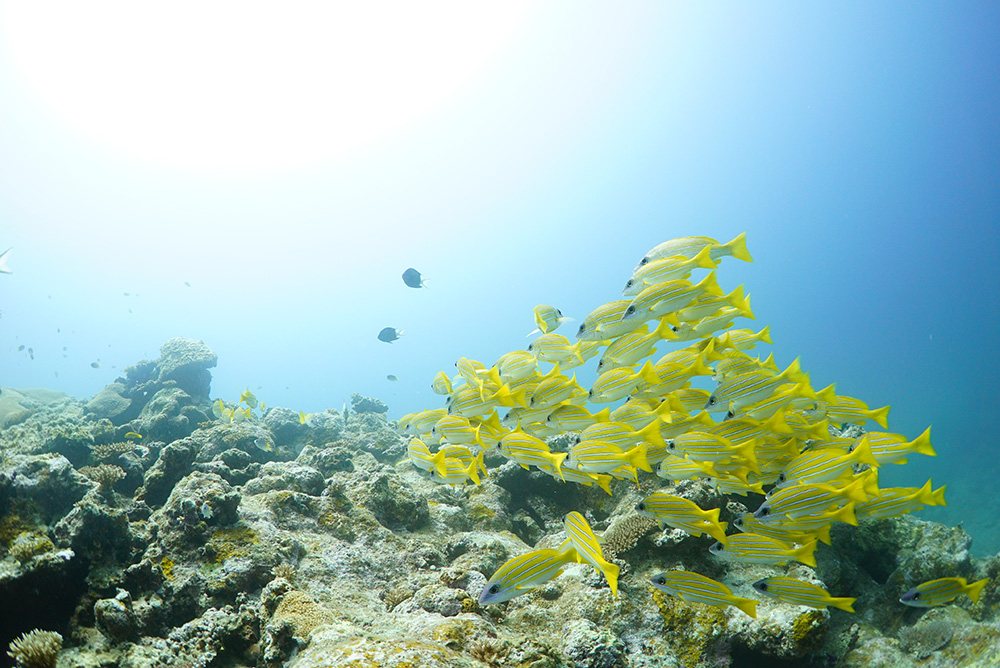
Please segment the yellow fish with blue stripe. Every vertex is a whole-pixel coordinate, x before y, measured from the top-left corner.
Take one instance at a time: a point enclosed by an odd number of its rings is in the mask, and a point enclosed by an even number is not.
[[[768,536],[751,533],[742,533],[728,536],[726,545],[718,541],[709,548],[710,553],[719,558],[741,563],[782,565],[792,560],[814,567],[816,563],[814,555],[817,543],[816,538],[798,548],[792,545]]]
[[[617,596],[617,584],[620,568],[615,564],[608,562],[603,556],[603,552],[598,539],[583,515],[575,511],[566,515],[564,519],[564,527],[569,537],[563,547],[571,546],[583,562],[588,563],[603,573],[614,596]]]
[[[661,243],[646,253],[633,270],[633,274],[640,270],[643,266],[658,259],[675,256],[693,258],[705,247],[709,248],[711,260],[719,260],[723,257],[730,256],[748,262],[753,262],[752,258],[746,249],[745,232],[740,234],[728,243],[723,244],[712,238],[706,237],[683,237],[674,239]]]
[[[657,492],[647,496],[635,506],[635,510],[641,515],[652,518],[657,521],[661,530],[666,526],[685,529],[694,526],[721,542],[726,544],[727,540],[725,533],[726,523],[719,521],[719,508],[703,510],[696,504],[685,498],[661,492]]]
[[[527,335],[530,336],[539,332],[546,334],[552,332],[565,322],[572,321],[573,318],[563,316],[562,312],[554,307],[540,304],[534,308],[534,318],[537,328]]]
[[[851,613],[855,612],[852,605],[857,599],[849,597],[833,597],[825,590],[817,585],[792,578],[776,576],[762,579],[753,583],[753,588],[760,593],[785,603],[805,606],[818,609],[826,609],[829,605]]]
[[[686,280],[695,268],[715,269],[717,263],[711,259],[710,248],[706,246],[693,257],[676,256],[664,257],[647,263],[638,268],[627,282],[622,291],[622,296],[634,296],[650,285],[677,280]]]
[[[652,585],[659,590],[677,597],[689,603],[694,602],[701,603],[717,607],[733,606],[751,617],[756,619],[756,609],[757,601],[750,599],[735,596],[730,589],[721,583],[699,574],[688,571],[667,571],[654,576],[651,580]]]
[[[947,577],[925,582],[909,590],[900,597],[900,602],[911,607],[935,607],[943,605],[951,601],[960,595],[965,594],[975,603],[977,602],[981,591],[988,582],[988,578],[980,580],[970,584],[962,577]]]
[[[566,565],[578,562],[579,557],[572,547],[561,550],[547,549],[535,550],[508,560],[498,569],[486,584],[479,598],[479,605],[483,606],[504,602],[529,591],[545,583],[561,574]]]

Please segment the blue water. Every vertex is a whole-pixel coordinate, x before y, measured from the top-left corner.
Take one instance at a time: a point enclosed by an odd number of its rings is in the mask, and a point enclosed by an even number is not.
[[[996,421],[1000,276],[1000,94],[1000,5],[985,3],[711,4],[634,3],[615,10],[550,3],[527,14],[511,41],[457,93],[412,124],[351,155],[275,173],[212,174],[158,165],[104,148],[49,113],[20,76],[12,53],[0,50],[0,248],[12,247],[12,275],[0,275],[0,386],[55,388],[86,398],[175,335],[203,339],[219,356],[212,394],[232,400],[248,385],[268,404],[312,411],[341,406],[354,391],[386,400],[392,416],[444,404],[428,387],[433,375],[466,355],[490,364],[502,353],[527,346],[535,304],[553,304],[579,321],[597,305],[616,298],[637,259],[657,243],[677,236],[704,235],[726,241],[745,230],[754,264],[727,259],[717,273],[724,289],[744,283],[756,314],[755,328],[770,324],[779,366],[799,357],[817,389],[830,383],[874,407],[891,404],[890,430],[914,437],[930,424],[938,456],[883,470],[881,485],[948,484],[948,506],[920,516],[967,527],[980,555],[1000,550]],[[427,289],[407,289],[399,275],[413,265],[429,279]],[[389,345],[374,338],[385,325],[405,330],[401,340]]]

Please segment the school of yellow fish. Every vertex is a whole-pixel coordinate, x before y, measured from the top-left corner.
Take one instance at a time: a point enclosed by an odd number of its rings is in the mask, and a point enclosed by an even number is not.
[[[437,482],[447,484],[482,483],[485,453],[497,453],[527,469],[535,468],[568,484],[596,485],[609,494],[612,477],[639,482],[640,471],[671,481],[705,478],[727,495],[768,494],[757,510],[733,521],[738,533],[728,534],[717,509],[703,509],[686,499],[663,492],[652,493],[635,510],[666,526],[717,539],[709,551],[717,557],[742,563],[783,564],[793,560],[813,566],[817,542],[830,543],[830,527],[837,521],[857,526],[859,518],[885,518],[944,503],[944,488],[879,488],[878,467],[904,463],[914,454],[935,456],[928,430],[916,438],[873,430],[857,439],[832,436],[828,427],[873,422],[886,430],[889,407],[872,409],[859,399],[837,394],[834,386],[814,390],[797,359],[781,370],[770,355],[763,359],[746,352],[771,341],[768,330],[731,329],[737,318],[755,318],[741,286],[727,293],[717,284],[716,269],[727,257],[752,263],[743,233],[725,245],[707,237],[683,237],[657,245],[639,261],[622,292],[624,298],[599,306],[580,323],[574,342],[554,330],[570,319],[551,306],[539,305],[534,312],[538,335],[526,349],[505,353],[491,366],[463,357],[456,362],[457,376],[439,372],[432,381],[432,390],[447,397],[446,407],[407,414],[398,424],[409,437],[409,460]],[[588,563],[603,572],[616,596],[618,567],[603,558],[599,540],[580,513],[570,513],[564,522],[569,539],[557,550],[535,550],[509,560],[492,576],[480,598],[481,605],[506,601],[552,580],[570,563]],[[725,585],[690,571],[669,571],[653,577],[651,585],[685,601],[735,607],[754,617],[756,601],[735,596]],[[773,576],[752,584],[757,592],[786,603],[822,608],[832,605],[853,613],[853,598],[835,597],[809,582]],[[965,592],[975,600],[985,581],[968,585],[958,577],[920,584],[899,600],[906,605],[940,605]],[[571,370],[598,356],[597,379],[590,388],[580,386]],[[579,433],[567,451],[553,451],[544,439],[568,432]],[[697,282],[688,279],[698,269],[708,272]],[[691,387],[698,377],[713,390]],[[661,345],[672,349],[651,362]],[[589,406],[624,401],[617,408]]]

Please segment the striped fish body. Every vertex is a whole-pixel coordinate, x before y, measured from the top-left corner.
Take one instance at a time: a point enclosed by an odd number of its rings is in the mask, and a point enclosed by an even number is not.
[[[647,286],[671,281],[687,279],[695,268],[715,269],[717,263],[711,259],[711,250],[710,246],[706,246],[693,257],[675,256],[659,258],[638,267],[626,284],[622,292],[623,296],[636,296]]]
[[[785,603],[805,606],[818,609],[825,609],[830,606],[854,613],[852,605],[856,599],[848,597],[833,597],[825,590],[818,586],[811,583],[786,577],[772,577],[759,580],[752,585],[755,590],[767,596]]]
[[[606,421],[610,418],[607,409],[595,414],[590,413],[586,408],[572,404],[563,404],[556,407],[548,416],[546,421],[549,425],[564,431],[580,431],[598,422]]]
[[[613,595],[617,597],[617,581],[620,569],[617,565],[609,562],[605,559],[599,542],[585,518],[578,512],[573,511],[564,517],[564,527],[568,535],[568,542],[580,557],[581,561],[589,564],[602,572],[607,580]]]
[[[554,453],[550,451],[547,444],[536,437],[520,432],[511,432],[503,437],[498,444],[501,452],[510,459],[520,464],[525,468],[532,466],[540,467],[546,466],[560,472],[562,463],[566,457],[566,453]]]
[[[832,423],[847,423],[863,425],[870,420],[880,425],[883,429],[887,428],[887,419],[890,409],[890,405],[877,409],[871,409],[861,400],[847,396],[835,396],[830,402],[822,402],[816,407],[816,411],[824,414]]]
[[[499,403],[484,398],[477,387],[465,385],[452,391],[447,404],[449,413],[465,417],[479,417],[489,414]]]
[[[772,564],[781,565],[793,560],[815,567],[816,563],[814,555],[817,543],[815,539],[798,548],[790,544],[765,535],[750,533],[742,533],[729,536],[725,546],[720,541],[709,548],[712,554],[720,558],[741,563],[758,564]]]
[[[700,533],[707,533],[722,542],[726,542],[725,531],[726,524],[719,521],[719,509],[702,510],[697,504],[685,498],[661,492],[657,492],[647,496],[635,506],[635,510],[640,514],[653,519],[659,523],[661,529],[665,526],[672,526],[692,533],[691,528]]]
[[[580,432],[580,441],[601,441],[615,445],[623,450],[633,446],[643,440],[642,435],[633,430],[629,425],[617,422],[602,422],[589,426]]]
[[[710,257],[714,262],[724,257],[729,256],[749,262],[753,261],[746,248],[745,241],[746,233],[742,233],[726,244],[721,244],[717,240],[706,237],[683,237],[663,242],[646,253],[633,270],[633,275],[645,265],[655,260],[668,257],[677,256],[691,258],[696,257],[703,248],[708,247],[710,252]]]
[[[734,459],[744,463],[752,470],[759,472],[759,465],[757,461],[753,442],[746,442],[734,446],[728,439],[722,438],[707,432],[691,431],[678,436],[667,443],[670,452],[678,456],[685,456],[696,461],[720,462]]]
[[[672,410],[679,412],[685,412],[689,413],[701,410],[712,394],[707,390],[696,388],[684,388],[671,393],[670,399],[672,403]]]
[[[630,394],[640,387],[646,385],[654,385],[659,382],[659,378],[655,373],[651,364],[647,361],[638,371],[628,367],[617,368],[600,375],[591,388],[589,394],[589,401],[596,403],[606,403],[616,401]]]
[[[758,519],[768,521],[767,518],[777,515],[784,515],[792,519],[820,514],[842,507],[850,502],[860,503],[868,500],[868,496],[863,487],[866,481],[859,478],[846,487],[840,488],[820,483],[812,484],[795,485],[775,491],[759,508],[753,515]]]
[[[970,584],[962,577],[947,577],[925,582],[907,591],[899,600],[906,605],[913,607],[935,607],[943,605],[951,601],[958,596],[964,594],[968,595],[974,603],[978,601],[979,594],[987,582],[988,578]]]
[[[479,604],[483,606],[503,602],[529,591],[545,583],[559,575],[567,564],[578,562],[578,556],[572,547],[561,551],[550,549],[535,550],[507,561],[496,571],[484,588],[479,598]]]
[[[667,422],[672,421],[670,402],[662,401],[654,402],[654,407],[643,401],[629,400],[610,413],[611,421],[629,425],[632,430],[637,431],[648,426],[658,419]]]
[[[586,398],[586,391],[577,382],[574,375],[571,379],[564,376],[558,376],[545,379],[534,389],[530,401],[530,407],[538,409],[555,407],[564,402],[577,398]]]
[[[467,445],[476,443],[476,430],[471,424],[469,419],[464,417],[452,415],[447,415],[438,420],[432,430],[432,435],[437,437],[441,440],[453,444],[462,444]]]
[[[719,607],[734,606],[752,618],[756,618],[756,601],[735,596],[730,589],[721,583],[696,573],[685,571],[668,571],[654,576],[651,581],[654,587],[658,589],[690,603],[695,602]]]
[[[756,520],[750,512],[734,519],[733,524],[740,532],[754,533],[771,537],[787,543],[806,544],[815,539],[828,545],[832,544],[830,535],[831,521],[825,520],[823,524],[798,529],[793,525],[787,525],[775,522],[766,523]]]
[[[785,370],[778,374],[754,373],[733,377],[719,384],[703,409],[713,412],[731,410],[735,412],[746,406],[750,406],[772,395],[784,385],[797,384],[799,396],[808,396],[815,393],[808,387],[808,376],[802,372],[797,358]]]
[[[626,308],[621,320],[643,322],[679,311],[694,302],[696,298],[702,295],[719,296],[725,295],[718,286],[714,270],[697,284],[681,280],[657,284],[646,288],[636,296]],[[673,324],[679,324],[675,316]]]
[[[438,462],[444,459],[444,455],[430,452],[429,448],[419,438],[414,438],[409,441],[407,448],[410,461],[418,468],[425,471],[433,471]]]
[[[712,345],[719,354],[725,354],[725,351],[744,351],[755,348],[756,344],[760,342],[772,344],[769,332],[769,326],[765,326],[759,333],[746,329],[729,330],[704,343],[705,346]]]
[[[590,473],[609,473],[623,466],[632,466],[648,472],[652,472],[645,455],[646,446],[643,442],[626,451],[612,444],[599,441],[582,441],[571,447],[570,454],[571,462],[567,464],[578,470]]]
[[[681,322],[680,326],[674,328],[674,333],[678,342],[693,341],[708,337],[716,332],[733,327],[736,317],[741,317],[742,313],[738,309],[724,306],[715,313],[693,322]]]
[[[847,453],[838,449],[828,449],[810,450],[800,454],[785,467],[778,482],[778,488],[799,483],[823,483],[841,479],[846,475],[850,478],[853,464],[864,464],[877,467],[878,465],[866,443],[862,444],[852,452]]]
[[[584,320],[577,331],[576,338],[581,341],[607,341],[628,333],[640,326],[642,321],[633,320],[622,321],[622,317],[632,300],[619,300],[602,305],[589,314]]]
[[[583,359],[579,353],[580,347],[579,343],[573,344],[563,335],[555,333],[547,333],[537,338],[526,348],[537,360],[552,363],[560,363],[572,360],[577,360],[582,363]]]
[[[664,458],[660,460],[656,475],[661,478],[674,481],[698,479],[709,477],[717,477],[718,475],[710,462],[697,462],[672,455],[668,452]]]
[[[610,495],[612,494],[610,487],[611,476],[604,474],[593,474],[582,472],[564,465],[558,471],[547,464],[537,467],[543,472],[553,477],[566,482],[571,482],[587,486],[596,485]]]
[[[452,391],[452,383],[450,378],[444,371],[438,371],[432,381],[431,388],[434,393],[441,395],[449,395]]]
[[[893,434],[878,432],[868,432],[861,438],[868,441],[871,450],[879,465],[891,463],[905,464],[910,454],[915,453],[931,456],[937,456],[930,442],[930,426],[922,434],[912,441],[907,441],[905,436],[898,434]]]
[[[631,366],[655,353],[655,346],[664,339],[675,339],[670,323],[662,320],[652,333],[645,324],[630,332],[615,339],[605,351],[597,368],[598,375],[615,368]]]
[[[527,350],[516,350],[504,354],[497,360],[496,367],[501,382],[510,383],[530,377],[538,374],[537,359]]]
[[[461,460],[453,457],[445,457],[440,465],[436,466],[432,474],[432,480],[440,484],[461,485],[471,479],[477,485],[482,484],[476,470],[480,467],[485,468],[483,461],[484,453],[480,451],[477,457],[467,464]]]
[[[868,501],[857,505],[855,511],[858,518],[874,519],[898,516],[919,510],[926,506],[941,506],[946,505],[944,497],[945,485],[933,491],[930,479],[920,488],[886,488],[880,489],[877,495],[871,497]]]
[[[539,304],[534,309],[534,320],[539,331],[544,334],[550,333],[559,327],[562,323],[573,319],[564,316],[559,309],[548,305],[543,305]]]

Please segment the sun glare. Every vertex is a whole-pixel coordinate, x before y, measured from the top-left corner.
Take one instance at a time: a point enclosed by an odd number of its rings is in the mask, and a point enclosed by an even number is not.
[[[213,2],[7,2],[2,11],[3,42],[17,73],[51,113],[93,141],[139,160],[186,169],[220,172],[270,171],[335,159],[399,130],[452,97],[512,36],[526,13],[526,2],[480,3],[463,1],[398,2],[366,0],[362,2],[269,3]]]

